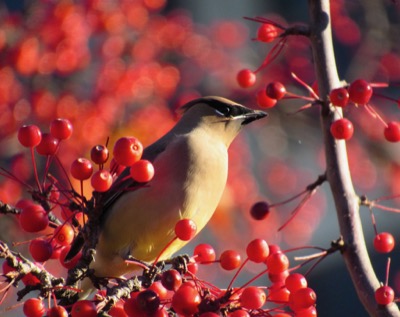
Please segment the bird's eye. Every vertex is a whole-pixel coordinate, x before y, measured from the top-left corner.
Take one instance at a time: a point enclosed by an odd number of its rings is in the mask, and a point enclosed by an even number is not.
[[[231,115],[231,108],[226,106],[222,106],[224,107],[218,107],[220,108],[214,110],[221,116],[223,116],[227,117]]]

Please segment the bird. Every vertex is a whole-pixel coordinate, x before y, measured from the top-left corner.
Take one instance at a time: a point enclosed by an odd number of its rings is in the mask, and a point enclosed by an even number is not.
[[[216,96],[206,96],[190,101],[181,108],[182,116],[173,128],[158,140],[144,149],[142,158],[151,161],[155,170],[155,176],[144,186],[140,186],[132,190],[122,190],[121,185],[132,188],[133,180],[118,182],[118,190],[111,188],[111,194],[104,203],[100,234],[95,250],[94,259],[90,265],[96,277],[121,277],[138,268],[126,259],[132,258],[149,263],[157,259],[168,259],[188,242],[176,239],[164,250],[167,243],[175,238],[174,228],[179,219],[190,219],[196,224],[197,230],[196,235],[207,224],[217,207],[226,185],[228,172],[228,148],[243,126],[268,115],[265,112],[248,108],[231,100]],[[119,178],[126,178],[128,167]]]

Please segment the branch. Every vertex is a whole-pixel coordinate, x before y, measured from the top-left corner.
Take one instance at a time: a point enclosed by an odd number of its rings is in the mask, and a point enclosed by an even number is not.
[[[345,246],[342,254],[360,300],[371,316],[400,316],[398,308],[395,303],[385,306],[377,306],[374,296],[374,292],[380,285],[374,271],[366,248],[359,211],[359,198],[355,192],[350,174],[345,141],[338,141],[333,138],[330,132],[330,124],[342,115],[340,109],[334,110],[327,99],[329,91],[340,86],[335,60],[332,40],[329,1],[325,0],[309,0],[309,10],[311,21],[311,42],[320,96],[323,102],[321,113],[321,120],[324,138],[328,179],[334,199],[341,233]]]

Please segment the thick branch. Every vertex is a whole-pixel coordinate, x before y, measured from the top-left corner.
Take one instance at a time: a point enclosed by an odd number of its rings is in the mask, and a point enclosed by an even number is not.
[[[331,33],[329,0],[309,0],[309,6],[311,21],[311,40],[320,95],[324,102],[321,113],[321,119],[324,138],[328,179],[334,199],[341,233],[345,244],[343,255],[346,265],[354,284],[358,295],[365,308],[371,316],[400,316],[396,303],[386,306],[378,306],[374,298],[374,292],[379,286],[379,282],[372,267],[366,247],[359,212],[359,199],[354,190],[350,173],[345,141],[338,141],[333,138],[330,132],[330,124],[342,114],[332,109],[326,97],[331,89],[336,88],[340,85],[334,54]]]

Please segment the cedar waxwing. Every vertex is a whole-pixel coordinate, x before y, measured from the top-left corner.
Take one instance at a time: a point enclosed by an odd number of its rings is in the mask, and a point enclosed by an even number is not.
[[[212,96],[196,99],[183,106],[183,115],[177,124],[164,136],[144,150],[142,158],[152,162],[155,170],[154,178],[145,186],[130,190],[119,189],[104,203],[105,207],[101,230],[94,260],[90,266],[98,277],[119,277],[135,269],[135,266],[124,261],[130,256],[141,261],[150,262],[155,260],[162,250],[174,237],[174,228],[179,219],[188,218],[194,221],[197,227],[197,233],[208,223],[216,208],[226,185],[228,168],[228,148],[243,126],[266,116],[265,112],[250,109],[224,98]],[[188,242],[176,240],[162,254],[160,260],[168,258]],[[132,187],[133,179],[130,184],[122,182],[126,186]]]

